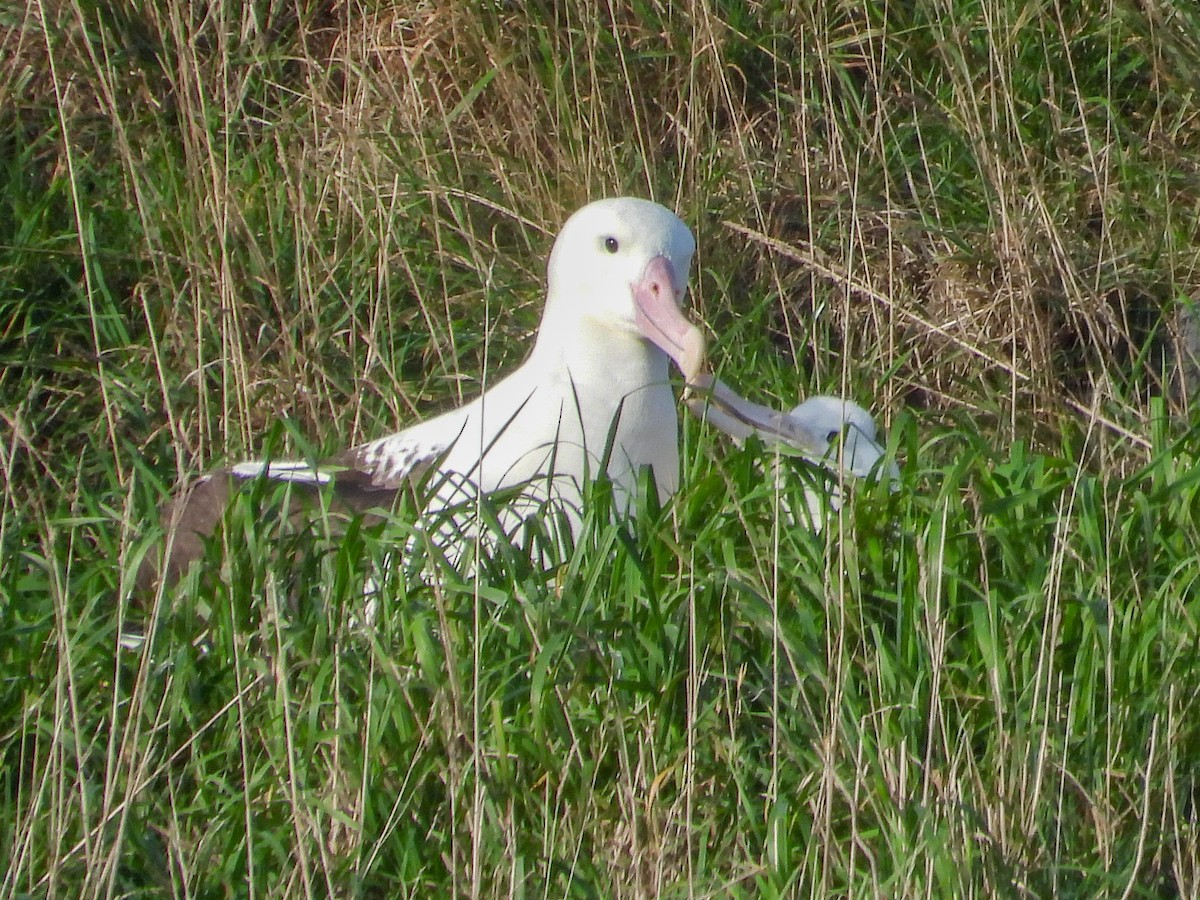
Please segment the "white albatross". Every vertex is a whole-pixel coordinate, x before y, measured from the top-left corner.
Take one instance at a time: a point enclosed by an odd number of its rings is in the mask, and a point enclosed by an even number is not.
[[[893,483],[899,479],[899,470],[894,460],[885,459],[885,448],[878,443],[876,425],[869,412],[857,403],[840,397],[819,395],[809,398],[785,413],[748,401],[722,381],[706,373],[693,378],[685,401],[690,412],[727,434],[740,446],[752,434],[780,456],[800,456],[829,470],[839,478],[822,491],[810,486],[805,488],[806,519],[802,523],[820,532],[829,513],[838,511],[842,504],[841,479],[847,475]],[[776,459],[771,471],[778,486],[784,475]]]
[[[528,359],[515,371],[460,408],[354,448],[316,465],[298,461],[246,461],[201,478],[163,511],[169,550],[162,571],[169,581],[176,580],[203,551],[203,539],[221,521],[232,486],[258,477],[302,486],[301,492],[326,485],[330,504],[354,513],[391,508],[395,494],[431,470],[428,513],[453,508],[463,517],[476,495],[525,484],[528,494],[515,516],[550,498],[558,502],[573,532],[580,526],[583,483],[604,471],[612,481],[618,509],[630,510],[641,470],[650,469],[661,500],[673,495],[678,485],[678,420],[668,368],[672,359],[689,380],[698,374],[704,362],[704,336],[681,312],[696,242],[686,225],[665,207],[642,199],[620,198],[593,202],[572,215],[560,230],[549,259],[545,309],[536,340]],[[152,563],[144,574],[156,575],[159,569]]]
[[[876,424],[868,411],[855,402],[836,396],[818,395],[807,399],[787,413],[788,418],[807,427],[827,443],[821,460],[836,474],[845,473],[861,478],[873,477],[877,480],[890,483],[894,491],[900,472],[894,460],[884,460],[885,450],[878,442]],[[839,478],[830,480],[823,491],[811,485],[805,487],[804,494],[806,508],[803,523],[819,533],[829,516],[841,510],[843,499],[842,484]],[[777,483],[785,476],[777,462],[774,467]]]

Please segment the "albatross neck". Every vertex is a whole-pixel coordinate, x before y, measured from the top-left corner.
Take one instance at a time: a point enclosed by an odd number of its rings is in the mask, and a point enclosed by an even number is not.
[[[530,359],[546,370],[566,369],[577,382],[610,383],[615,390],[624,386],[638,387],[668,381],[670,360],[665,353],[632,329],[625,329],[588,317],[570,317],[556,316],[548,310],[538,334]]]

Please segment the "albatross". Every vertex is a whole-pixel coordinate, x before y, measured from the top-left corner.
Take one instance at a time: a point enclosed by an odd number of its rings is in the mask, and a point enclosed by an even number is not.
[[[522,485],[525,499],[514,516],[552,499],[564,513],[573,533],[579,531],[584,483],[603,472],[611,480],[618,509],[631,512],[641,471],[650,470],[661,501],[675,493],[679,477],[677,408],[668,372],[672,361],[690,381],[704,365],[704,335],[682,313],[696,241],[677,215],[655,202],[628,197],[593,202],[572,215],[561,229],[549,258],[544,312],[531,354],[519,368],[459,408],[343,452],[326,462],[250,460],[204,476],[163,510],[169,548],[161,569],[150,562],[141,575],[177,580],[203,551],[204,539],[217,525],[238,483],[260,478],[298,486],[299,493],[328,490],[330,507],[353,513],[391,509],[396,493],[429,473],[428,512],[456,510],[454,516],[466,516],[475,496]]]
[[[884,461],[885,449],[878,443],[876,423],[868,411],[853,401],[830,395],[817,395],[807,399],[786,413],[789,419],[806,427],[826,443],[820,460],[836,473],[889,482],[894,491],[900,474],[894,459]],[[805,509],[802,522],[820,533],[828,517],[841,509],[843,500],[841,478],[829,482],[823,490],[808,484],[804,491]],[[777,480],[783,478],[778,462],[775,467]]]
[[[694,377],[688,387],[685,403],[691,413],[727,434],[739,445],[752,435],[779,455],[799,456],[824,467],[838,476],[870,477],[895,484],[901,474],[894,460],[885,460],[885,449],[878,443],[876,424],[868,411],[853,401],[829,395],[812,396],[785,413],[747,400],[725,382],[704,372]],[[824,491],[805,487],[806,525],[819,532],[829,512],[837,512],[843,503],[840,483],[833,483]],[[782,476],[777,459],[772,469],[777,484]]]

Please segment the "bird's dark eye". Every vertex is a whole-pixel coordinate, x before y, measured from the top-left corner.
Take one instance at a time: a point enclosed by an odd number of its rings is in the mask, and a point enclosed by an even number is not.
[[[832,443],[840,436],[840,432],[836,430],[828,432],[826,440],[830,443]]]
[[[605,238],[604,245],[605,249],[611,254],[617,253],[619,249],[619,242],[615,237],[609,236]]]

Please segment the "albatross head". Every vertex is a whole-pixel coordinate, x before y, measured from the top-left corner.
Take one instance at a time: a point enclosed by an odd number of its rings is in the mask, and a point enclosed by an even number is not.
[[[571,216],[561,230],[550,257],[545,323],[588,322],[647,341],[673,359],[689,380],[701,370],[704,358],[704,341],[701,331],[684,317],[681,308],[687,288],[695,241],[689,229],[677,216],[659,204],[635,198],[614,198],[591,203]]]
[[[886,451],[878,444],[876,425],[870,414],[857,403],[838,397],[820,395],[809,398],[791,410],[788,416],[805,427],[825,443],[825,454],[831,453],[833,444],[840,435],[842,442],[842,457],[845,470],[863,478],[875,471],[877,479],[892,480],[899,479],[899,472],[894,461],[875,468]]]

